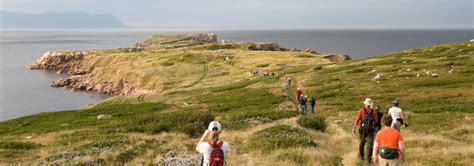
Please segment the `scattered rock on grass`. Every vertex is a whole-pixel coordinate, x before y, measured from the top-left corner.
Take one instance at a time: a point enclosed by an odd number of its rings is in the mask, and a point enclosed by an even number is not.
[[[165,154],[162,159],[159,160],[154,162],[154,164],[160,165],[173,166],[179,166],[184,165],[197,166],[201,164],[201,156],[199,155],[179,155],[176,150],[172,150]]]
[[[101,114],[97,116],[97,119],[108,119],[112,117],[112,115],[108,114]]]
[[[289,101],[285,101],[283,102],[279,104],[278,104],[277,108],[281,110],[294,110],[296,109],[293,103],[294,102]]]

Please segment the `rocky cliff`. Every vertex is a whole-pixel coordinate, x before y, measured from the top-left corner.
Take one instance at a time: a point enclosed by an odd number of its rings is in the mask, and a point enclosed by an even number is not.
[[[65,52],[55,52],[49,51],[44,53],[42,57],[38,59],[35,63],[28,65],[28,68],[32,70],[41,69],[52,70],[59,74],[65,74],[69,75],[69,78],[60,79],[52,82],[51,87],[59,87],[68,88],[74,91],[82,90],[87,91],[94,91],[102,94],[111,95],[124,95],[133,94],[138,92],[137,90],[128,85],[126,81],[121,80],[113,82],[96,82],[94,78],[95,78],[94,66],[86,64],[86,59],[90,58],[98,55],[93,51],[87,51]]]

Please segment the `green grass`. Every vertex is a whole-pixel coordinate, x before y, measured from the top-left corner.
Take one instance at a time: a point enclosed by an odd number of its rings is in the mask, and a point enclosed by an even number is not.
[[[309,164],[310,157],[306,155],[301,151],[295,150],[289,150],[282,153],[283,154],[278,155],[278,160],[285,161],[291,161],[295,163],[297,165],[305,165]]]
[[[262,118],[265,120],[274,120],[291,117],[297,114],[293,111],[276,109],[276,105],[286,100],[286,96],[275,95],[260,89],[250,89],[218,88],[221,89],[233,89],[233,90],[222,92],[222,93],[206,95],[200,97],[201,102],[207,104],[209,111],[216,113],[218,115],[223,116],[226,127],[233,128],[242,128],[247,126],[246,120],[250,120],[252,118]],[[249,84],[248,83],[240,83],[229,87],[241,87]]]
[[[326,130],[327,126],[325,119],[325,117],[318,115],[310,115],[306,116],[303,116],[298,119],[298,121],[297,121],[300,126],[311,129],[318,130],[323,132]]]
[[[164,62],[159,65],[166,66],[173,66],[174,64],[174,62]]]
[[[1,128],[0,133],[5,134],[38,133],[44,133],[69,129],[74,129],[90,127],[98,127],[105,131],[138,132],[158,133],[164,131],[180,132],[185,133],[191,136],[195,136],[204,129],[206,124],[215,119],[211,114],[197,111],[159,112],[159,111],[168,107],[168,105],[161,103],[120,104],[114,104],[105,102],[90,109],[84,110],[71,111],[48,113],[43,113],[36,116],[31,116],[0,123]],[[112,115],[112,119],[96,120],[97,115],[106,113]],[[51,119],[47,121],[39,120],[40,119]],[[21,129],[16,128],[21,126]]]
[[[104,102],[90,109],[67,111],[42,113],[32,116],[28,116],[3,122],[0,122],[0,134],[7,134],[40,133],[44,133],[56,131],[75,129],[81,128],[102,126],[107,127],[123,123],[134,117],[159,111],[168,107],[168,105],[161,103],[151,103],[129,104],[117,104],[109,102]],[[97,116],[101,114],[108,114],[112,115],[112,119],[98,120]]]
[[[446,76],[439,78],[435,78],[431,77],[418,79],[408,82],[407,81],[407,86],[414,87],[439,87],[446,86],[461,85],[472,84],[473,81],[474,83],[474,79],[471,77],[472,78],[466,77],[453,77]]]
[[[414,111],[412,112],[421,113],[429,113],[450,112],[454,113],[459,112],[472,112],[473,109],[474,111],[474,101],[470,100],[465,100],[465,101],[457,99],[455,98],[462,98],[462,94],[458,97],[451,97],[447,98],[446,96],[442,97],[428,97],[421,99],[412,101],[408,103],[408,109]]]
[[[255,67],[264,68],[269,66],[269,64],[268,64],[260,64]]]
[[[452,142],[472,144],[473,93],[474,50],[470,42],[462,42],[392,53],[371,58],[333,63],[324,60],[318,55],[289,52],[256,52],[246,50],[251,43],[214,44],[201,44],[187,40],[190,35],[158,35],[148,38],[149,46],[158,48],[175,47],[179,49],[148,49],[140,52],[130,52],[124,49],[98,50],[98,55],[83,63],[96,67],[94,81],[101,82],[123,80],[139,90],[147,90],[159,92],[134,96],[125,96],[112,98],[88,109],[45,113],[0,122],[0,162],[35,160],[72,162],[76,152],[89,157],[91,161],[83,161],[84,165],[117,163],[136,164],[137,159],[152,163],[154,159],[170,150],[193,153],[195,137],[200,135],[211,120],[219,119],[230,136],[226,138],[237,151],[236,155],[257,153],[261,151],[280,161],[290,161],[297,165],[309,165],[316,160],[329,165],[341,165],[345,152],[339,153],[342,145],[329,148],[325,145],[317,148],[324,152],[335,152],[335,154],[321,154],[305,153],[317,146],[309,130],[283,125],[293,123],[292,119],[275,121],[296,116],[296,110],[280,110],[279,103],[295,100],[293,94],[296,86],[302,86],[304,95],[316,97],[318,114],[298,118],[297,123],[305,129],[325,131],[327,127],[326,119],[352,121],[356,110],[363,106],[361,102],[366,97],[372,97],[385,114],[392,99],[400,99],[402,108],[407,114],[409,127],[401,130],[408,130],[414,134],[426,134],[431,137]],[[465,161],[456,153],[451,156],[438,157],[420,154],[419,160],[426,165],[463,165],[457,160]],[[249,74],[258,67],[278,73],[279,77],[266,78]],[[256,126],[264,122],[268,128],[258,131],[249,137],[236,138],[232,136],[250,132],[248,126]],[[332,138],[333,130],[315,135],[321,145]],[[293,86],[289,89],[282,88],[286,76],[293,78]],[[415,76],[425,71],[437,73],[440,77]],[[225,57],[232,57],[236,65],[226,65],[223,61]],[[32,135],[34,143],[14,139]],[[101,120],[95,118],[100,114],[110,114],[113,118]],[[345,132],[350,132],[350,123],[339,123]],[[371,80],[378,72],[384,75],[378,82]],[[407,148],[416,150],[418,144],[409,141]],[[100,155],[102,150],[113,150],[112,154],[105,156]],[[435,146],[433,142],[418,145],[427,148]],[[350,142],[351,138],[338,138],[338,141]],[[153,141],[149,137],[161,139]]]
[[[304,130],[286,125],[279,125],[272,127],[256,132],[249,141],[248,148],[255,150],[267,151],[266,152],[278,149],[294,148],[299,147],[313,147],[317,146],[312,137]]]
[[[229,49],[234,49],[239,48],[235,45],[231,44],[229,44],[214,43],[212,44],[208,46],[207,45],[207,50],[214,50]]]
[[[43,145],[35,143],[29,142],[7,142],[1,141],[0,144],[0,149],[15,150],[29,150],[36,149],[42,146]]]
[[[272,94],[264,90],[260,89],[253,89],[247,88],[249,89],[240,89],[232,91],[228,91],[224,93],[207,95],[200,98],[203,103],[207,103],[209,107],[209,111],[214,112],[227,112],[240,109],[244,110],[248,108],[251,109],[255,109],[264,107],[269,109],[273,107],[274,105],[284,101],[286,97],[284,96],[280,96]]]
[[[194,111],[180,111],[176,112],[156,113],[145,115],[139,116],[132,118],[127,122],[123,124],[118,125],[117,127],[125,128],[126,131],[137,132],[156,133],[165,132],[178,132],[187,134],[190,136],[197,136],[206,129],[207,124],[214,120],[214,116],[208,112]]]
[[[218,86],[211,87],[206,89],[201,89],[202,92],[206,92],[215,93],[228,91],[240,89],[244,88],[248,86],[256,83],[262,81],[262,79],[256,79],[252,80],[245,80],[232,83],[228,85]]]

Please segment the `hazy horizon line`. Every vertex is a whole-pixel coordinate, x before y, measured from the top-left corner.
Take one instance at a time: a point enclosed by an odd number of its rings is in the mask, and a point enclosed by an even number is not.
[[[138,27],[128,26],[123,28],[79,28],[75,29],[67,28],[0,28],[0,31],[131,31],[191,31],[295,31],[318,30],[474,30],[474,28],[458,27],[416,27],[386,28],[382,28],[378,27],[370,28],[365,27],[365,28],[360,27],[346,28],[348,27],[342,28],[337,27],[329,28],[262,28],[211,28],[189,27],[165,27],[167,28],[161,27]]]

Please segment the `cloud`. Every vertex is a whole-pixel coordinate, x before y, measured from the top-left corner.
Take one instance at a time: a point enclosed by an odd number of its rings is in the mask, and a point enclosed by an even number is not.
[[[6,0],[0,0],[1,10],[29,12],[37,12],[56,11],[60,12],[73,11],[83,11],[95,14],[111,14],[116,16],[126,23],[133,26],[184,27],[222,27],[231,28],[254,27],[279,27],[290,28],[295,27],[299,28],[318,27],[409,27],[456,27],[473,28],[473,0],[458,0],[454,1],[444,0],[139,0]]]

